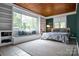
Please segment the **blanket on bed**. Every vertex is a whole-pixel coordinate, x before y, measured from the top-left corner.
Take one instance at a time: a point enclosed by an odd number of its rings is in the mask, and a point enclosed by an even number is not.
[[[64,32],[46,32],[45,34],[44,32],[41,38],[42,39],[50,39],[59,41],[63,42],[67,42],[68,40],[68,33]]]

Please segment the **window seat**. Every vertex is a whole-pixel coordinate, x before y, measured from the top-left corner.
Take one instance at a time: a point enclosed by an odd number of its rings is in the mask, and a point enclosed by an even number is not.
[[[41,37],[41,34],[32,34],[34,35],[29,35],[23,36],[13,37],[13,44],[16,44],[24,42],[33,40],[38,39]]]

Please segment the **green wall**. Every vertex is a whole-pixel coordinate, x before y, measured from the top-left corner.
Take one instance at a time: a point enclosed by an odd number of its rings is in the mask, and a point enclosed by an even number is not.
[[[50,25],[50,28],[47,28],[46,26],[46,32],[50,32],[51,30],[52,27],[53,29],[53,18],[49,18],[51,19],[46,19],[46,25]]]
[[[76,34],[77,32],[77,39],[79,43],[79,4],[78,2],[77,11],[77,29]]]
[[[75,12],[78,12],[74,15],[68,16],[68,18],[69,20],[67,21],[69,26],[72,28],[72,33],[74,33],[76,35],[78,43],[79,41],[79,2],[77,6],[77,11]],[[70,17],[72,20],[70,21]],[[75,19],[77,20],[74,20]],[[69,23],[70,23],[70,24],[69,25]],[[71,24],[72,24],[72,25],[71,26]]]
[[[76,14],[72,14],[74,15],[67,15],[67,27],[71,29],[70,30],[71,35],[76,36],[76,29],[77,31],[76,27],[76,23],[77,19],[76,18]]]

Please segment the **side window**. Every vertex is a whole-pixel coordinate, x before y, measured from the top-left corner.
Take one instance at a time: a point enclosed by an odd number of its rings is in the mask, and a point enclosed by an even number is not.
[[[55,17],[53,23],[53,27],[56,28],[66,28],[66,16],[62,16],[60,17]]]

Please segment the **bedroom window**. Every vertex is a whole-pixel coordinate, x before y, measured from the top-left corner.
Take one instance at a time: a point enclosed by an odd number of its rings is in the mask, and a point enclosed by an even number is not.
[[[34,34],[38,33],[38,26],[39,28],[38,18],[30,16],[25,15],[20,13],[14,12],[13,13],[13,30],[16,31],[22,35],[28,34],[26,35],[30,34]]]
[[[53,23],[54,26],[52,27],[57,28],[66,28],[66,17],[64,16],[60,17],[55,17]]]

